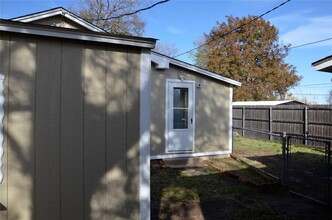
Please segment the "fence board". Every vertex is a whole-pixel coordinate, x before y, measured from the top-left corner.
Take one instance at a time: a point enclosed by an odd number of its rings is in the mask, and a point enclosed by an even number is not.
[[[289,105],[285,106],[233,106],[233,123],[234,127],[251,129],[256,130],[260,130],[273,133],[281,133],[285,132],[290,134],[302,136],[311,137],[322,139],[332,140],[332,105],[326,105],[304,106],[298,105]],[[243,132],[239,129],[235,129],[235,131],[244,136],[263,139],[269,139],[268,135],[264,135],[255,133],[250,133],[249,131]]]

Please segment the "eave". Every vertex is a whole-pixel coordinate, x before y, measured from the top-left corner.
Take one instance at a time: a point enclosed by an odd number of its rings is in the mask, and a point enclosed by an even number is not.
[[[152,63],[153,61],[156,65],[156,69],[162,70],[164,69],[168,69],[170,64],[189,70],[190,70],[201,75],[209,77],[235,86],[239,86],[243,85],[239,82],[223,76],[214,73],[196,66],[190,64],[170,57],[154,52],[152,52],[151,55]]]
[[[76,23],[89,30],[96,32],[107,33],[104,30],[85,20],[71,12],[61,7],[57,8],[55,8],[40,12],[22,16],[10,19],[13,21],[16,21],[26,23],[30,23],[35,21],[40,20],[59,15],[63,16]]]
[[[54,26],[40,25],[28,23],[17,22],[6,20],[0,19],[0,31],[5,32],[17,33],[49,37],[87,41],[104,43],[122,45],[153,49],[155,47],[156,39],[151,38],[147,38],[127,36],[114,35],[105,33],[86,31],[71,29],[55,27]]]
[[[324,58],[319,60],[312,63],[312,67],[313,66],[315,70],[319,71],[328,72],[332,73],[332,55],[328,56]]]

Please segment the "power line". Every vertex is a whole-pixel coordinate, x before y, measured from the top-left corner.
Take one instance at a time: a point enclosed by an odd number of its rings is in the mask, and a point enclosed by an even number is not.
[[[200,48],[220,38],[224,37],[241,28],[259,19],[268,14],[281,7],[287,3],[291,1],[292,0],[287,0],[279,5],[264,13],[257,17],[256,17],[249,21],[240,25],[237,27],[231,30],[212,39],[194,48],[179,54],[173,57],[174,58],[178,57],[191,52]]]
[[[289,49],[292,49],[306,46],[319,43],[322,42],[330,40],[332,40],[332,37],[331,37],[329,38],[328,38],[316,41],[303,44],[290,47]]]
[[[304,92],[311,91],[321,91],[325,89],[331,89],[332,87],[330,86],[323,86],[321,87],[317,87],[301,88],[293,88],[294,91],[306,91]]]
[[[327,94],[300,94],[292,93],[292,95],[306,96],[330,96]]]
[[[118,19],[126,16],[130,16],[146,10],[148,10],[160,4],[161,4],[171,1],[169,0],[163,0],[158,2],[157,2],[147,7],[139,9],[135,11],[129,13],[125,13],[117,16],[111,16],[111,17],[96,19],[99,21],[105,21],[113,19]]]
[[[328,85],[332,85],[332,83],[321,83],[319,84],[309,84],[297,86],[295,87],[306,87],[319,86]]]

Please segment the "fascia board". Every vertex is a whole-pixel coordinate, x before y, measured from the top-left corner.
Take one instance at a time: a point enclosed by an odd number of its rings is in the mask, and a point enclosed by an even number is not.
[[[52,11],[44,12],[41,13],[25,16],[17,18],[10,19],[13,21],[17,21],[27,23],[37,20],[39,20],[54,16],[62,14],[62,10],[56,10]]]
[[[156,69],[168,69],[170,63],[176,66],[177,66],[196,72],[202,75],[204,75],[218,80],[224,82],[228,83],[235,86],[240,86],[243,84],[239,82],[219,75],[211,72],[189,64],[183,62],[166,56],[153,52],[152,52],[151,56],[153,62],[157,64]]]
[[[315,65],[313,65],[315,70],[318,71],[323,71],[328,68],[332,68],[332,60],[329,60]]]
[[[98,27],[91,24],[92,23],[87,22],[84,20],[78,17],[72,15],[68,13],[65,13],[64,16],[69,19],[85,27],[90,30],[98,32],[106,33],[107,32],[102,29]]]
[[[69,31],[65,30],[58,31],[54,31],[47,29],[35,27],[23,27],[22,25],[12,24],[8,24],[4,25],[0,23],[0,31],[11,32],[17,33],[28,34],[42,36],[54,37],[58,38],[73,39],[77,40],[97,42],[115,44],[139,47],[153,49],[156,43],[148,40],[144,41],[145,40],[138,40],[129,38],[125,39],[126,38],[119,38],[114,36],[100,35],[92,33],[91,34],[87,33],[73,33]]]
[[[243,84],[239,82],[222,76],[211,72],[197,67],[192,65],[187,64],[180,61],[174,60],[172,59],[170,62],[170,63],[187,69],[197,72],[202,73],[200,74],[219,80],[236,86],[240,86]]]
[[[12,21],[17,21],[27,23],[34,21],[43,19],[48,18],[54,16],[61,15],[76,23],[90,30],[97,32],[101,32],[106,33],[104,30],[90,23],[79,17],[74,15],[68,11],[67,11],[61,8],[50,11],[48,11],[35,14],[21,17],[12,19]]]
[[[151,54],[151,61],[156,64],[156,69],[161,70],[169,69],[169,59],[168,59],[164,57],[156,55],[158,54],[152,53]]]

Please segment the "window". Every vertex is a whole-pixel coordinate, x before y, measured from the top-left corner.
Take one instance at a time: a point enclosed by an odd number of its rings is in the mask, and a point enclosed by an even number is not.
[[[174,87],[173,90],[173,116],[174,114],[173,121],[173,129],[184,129],[188,128],[188,88],[180,88]]]

